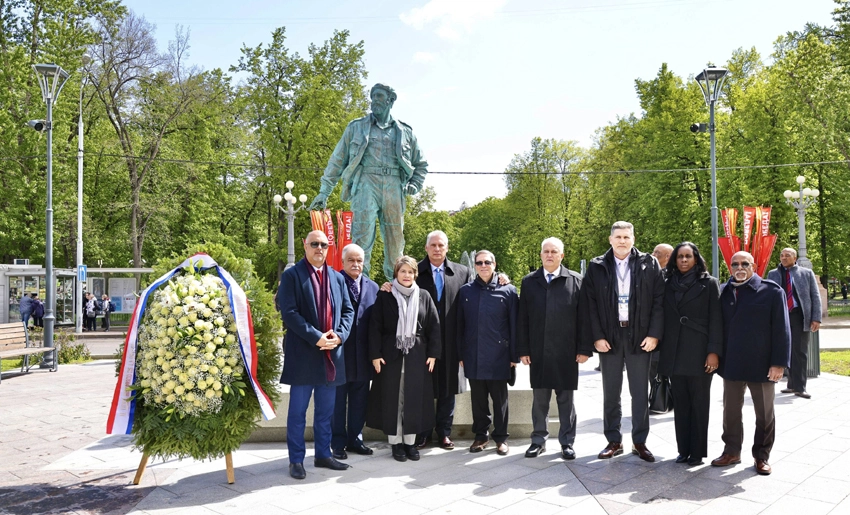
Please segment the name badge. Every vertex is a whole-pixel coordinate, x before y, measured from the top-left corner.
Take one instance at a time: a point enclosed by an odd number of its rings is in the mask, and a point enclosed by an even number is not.
[[[618,311],[620,320],[628,320],[628,312],[629,294],[622,294],[618,296]]]

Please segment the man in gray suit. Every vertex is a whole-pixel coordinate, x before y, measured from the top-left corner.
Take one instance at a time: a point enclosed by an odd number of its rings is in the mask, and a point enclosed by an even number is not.
[[[784,248],[780,254],[780,265],[775,269],[768,272],[767,278],[779,284],[785,292],[792,339],[791,364],[786,388],[781,390],[782,393],[792,393],[807,400],[812,396],[806,391],[809,333],[818,331],[822,315],[822,304],[816,277],[812,270],[797,265],[797,252],[791,248]]]

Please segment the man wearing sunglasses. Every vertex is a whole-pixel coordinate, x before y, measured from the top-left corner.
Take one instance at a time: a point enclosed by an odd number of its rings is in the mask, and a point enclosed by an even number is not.
[[[755,413],[756,428],[752,450],[756,471],[759,475],[769,475],[772,470],[768,462],[775,439],[775,420],[774,407],[775,383],[781,379],[790,359],[791,338],[785,293],[779,285],[769,280],[764,280],[755,273],[753,256],[746,252],[738,252],[731,257],[730,268],[732,277],[724,286],[720,297],[723,317],[723,352],[720,358],[718,373],[724,380],[723,440],[725,445],[722,455],[711,462],[712,466],[721,467],[740,463],[744,432],[742,417],[745,390],[749,389]]]
[[[519,360],[516,350],[516,327],[518,308],[518,295],[514,285],[500,285],[495,271],[496,263],[494,255],[489,251],[483,250],[476,253],[474,263],[477,276],[475,280],[461,287],[455,302],[457,306],[456,341],[458,355],[471,388],[470,396],[473,419],[472,430],[476,435],[469,452],[479,452],[487,448],[491,435],[499,455],[508,455],[508,384],[515,372],[514,368]],[[489,403],[492,398],[494,417],[490,414]],[[493,426],[492,436],[489,431],[492,421]]]
[[[328,238],[322,231],[313,231],[307,235],[304,244],[305,258],[282,274],[277,297],[285,330],[285,353],[283,370],[280,382],[291,386],[287,422],[287,444],[290,464],[289,473],[295,479],[303,479],[307,476],[303,464],[306,452],[304,434],[306,423],[306,412],[312,396],[314,401],[314,420],[313,429],[315,445],[314,467],[344,470],[349,466],[338,461],[331,454],[332,424],[337,386],[346,384],[346,371],[342,343],[348,338],[354,315],[344,278],[326,264],[328,249]]]

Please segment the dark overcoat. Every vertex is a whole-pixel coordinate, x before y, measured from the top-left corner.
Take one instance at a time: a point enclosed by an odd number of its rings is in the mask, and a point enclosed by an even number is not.
[[[592,344],[580,338],[579,302],[582,277],[562,265],[551,282],[547,282],[543,267],[523,278],[519,302],[518,333],[517,339],[519,356],[529,356],[531,360],[530,369],[531,388],[546,388],[558,390],[576,390],[578,385],[579,367],[575,357],[579,354],[591,356],[593,352]]]
[[[395,435],[397,431],[397,411],[402,367],[403,363],[405,377],[403,427],[404,434],[418,433],[434,428],[435,416],[431,374],[426,363],[428,358],[441,358],[441,342],[439,320],[434,304],[429,295],[420,292],[416,342],[406,355],[396,348],[396,332],[399,321],[397,301],[391,293],[381,291],[377,295],[372,311],[369,328],[369,347],[370,359],[383,358],[386,363],[382,365],[380,374],[375,374],[369,394],[366,426],[381,430],[388,435]]]
[[[324,332],[317,328],[320,327],[311,278],[314,268],[305,258],[282,274],[278,294],[278,301],[281,307],[281,316],[286,329],[284,366],[280,382],[292,385],[330,385],[337,386],[346,382],[345,365],[342,344],[330,352],[336,371],[335,381],[328,383],[325,368],[325,351],[320,350],[316,344]],[[328,275],[330,280],[333,315],[333,329],[343,342],[348,338],[354,314],[342,275],[328,267]]]
[[[785,293],[778,284],[754,274],[747,283],[737,288],[725,284],[720,297],[723,320],[723,350],[718,371],[719,375],[727,380],[752,382],[767,382],[770,366],[790,367],[791,338]]]
[[[487,284],[479,278],[461,287],[456,299],[457,309],[456,338],[458,356],[464,364],[464,373],[466,378],[481,380],[509,380],[511,375],[511,363],[519,362],[516,350],[516,320],[518,312],[518,297],[516,289],[513,285],[498,285],[498,274],[494,274]]]
[[[629,305],[629,318],[631,338],[630,347],[627,351],[633,353],[644,352],[640,345],[647,336],[661,339],[663,335],[663,301],[665,286],[663,275],[657,260],[649,254],[643,253],[633,247],[629,263],[631,277]],[[614,337],[618,329],[617,300],[618,290],[613,250],[609,249],[606,253],[591,260],[582,284],[582,316],[587,316],[588,330],[581,332],[592,346],[596,340],[606,339],[613,349],[617,345]]]
[[[469,281],[470,271],[467,266],[445,260],[444,294],[438,302],[430,261],[426,258],[418,263],[418,275],[416,281],[419,288],[429,293],[438,311],[441,330],[441,358],[437,363],[433,376],[435,397],[441,398],[459,393],[459,360],[454,339],[456,323],[456,309],[454,301],[461,287]]]
[[[664,336],[659,345],[660,353],[658,368],[659,373],[668,377],[673,375],[700,376],[705,374],[706,357],[710,352],[722,356],[723,322],[720,306],[720,287],[717,279],[704,272],[677,302],[672,282],[668,281],[664,299]]]
[[[360,295],[360,302],[355,302],[346,283],[346,289],[355,312],[352,328],[349,337],[343,344],[347,383],[353,382],[368,381],[372,379],[374,371],[369,354],[369,334],[368,330],[371,311],[379,289],[378,284],[361,274]]]

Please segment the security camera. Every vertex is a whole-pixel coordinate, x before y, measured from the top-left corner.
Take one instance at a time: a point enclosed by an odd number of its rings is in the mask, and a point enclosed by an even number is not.
[[[28,123],[29,126],[38,132],[43,132],[45,131],[47,127],[47,123],[43,120],[30,120]]]
[[[690,131],[694,133],[701,132],[706,132],[707,128],[707,124],[703,123],[693,123],[690,127]]]

